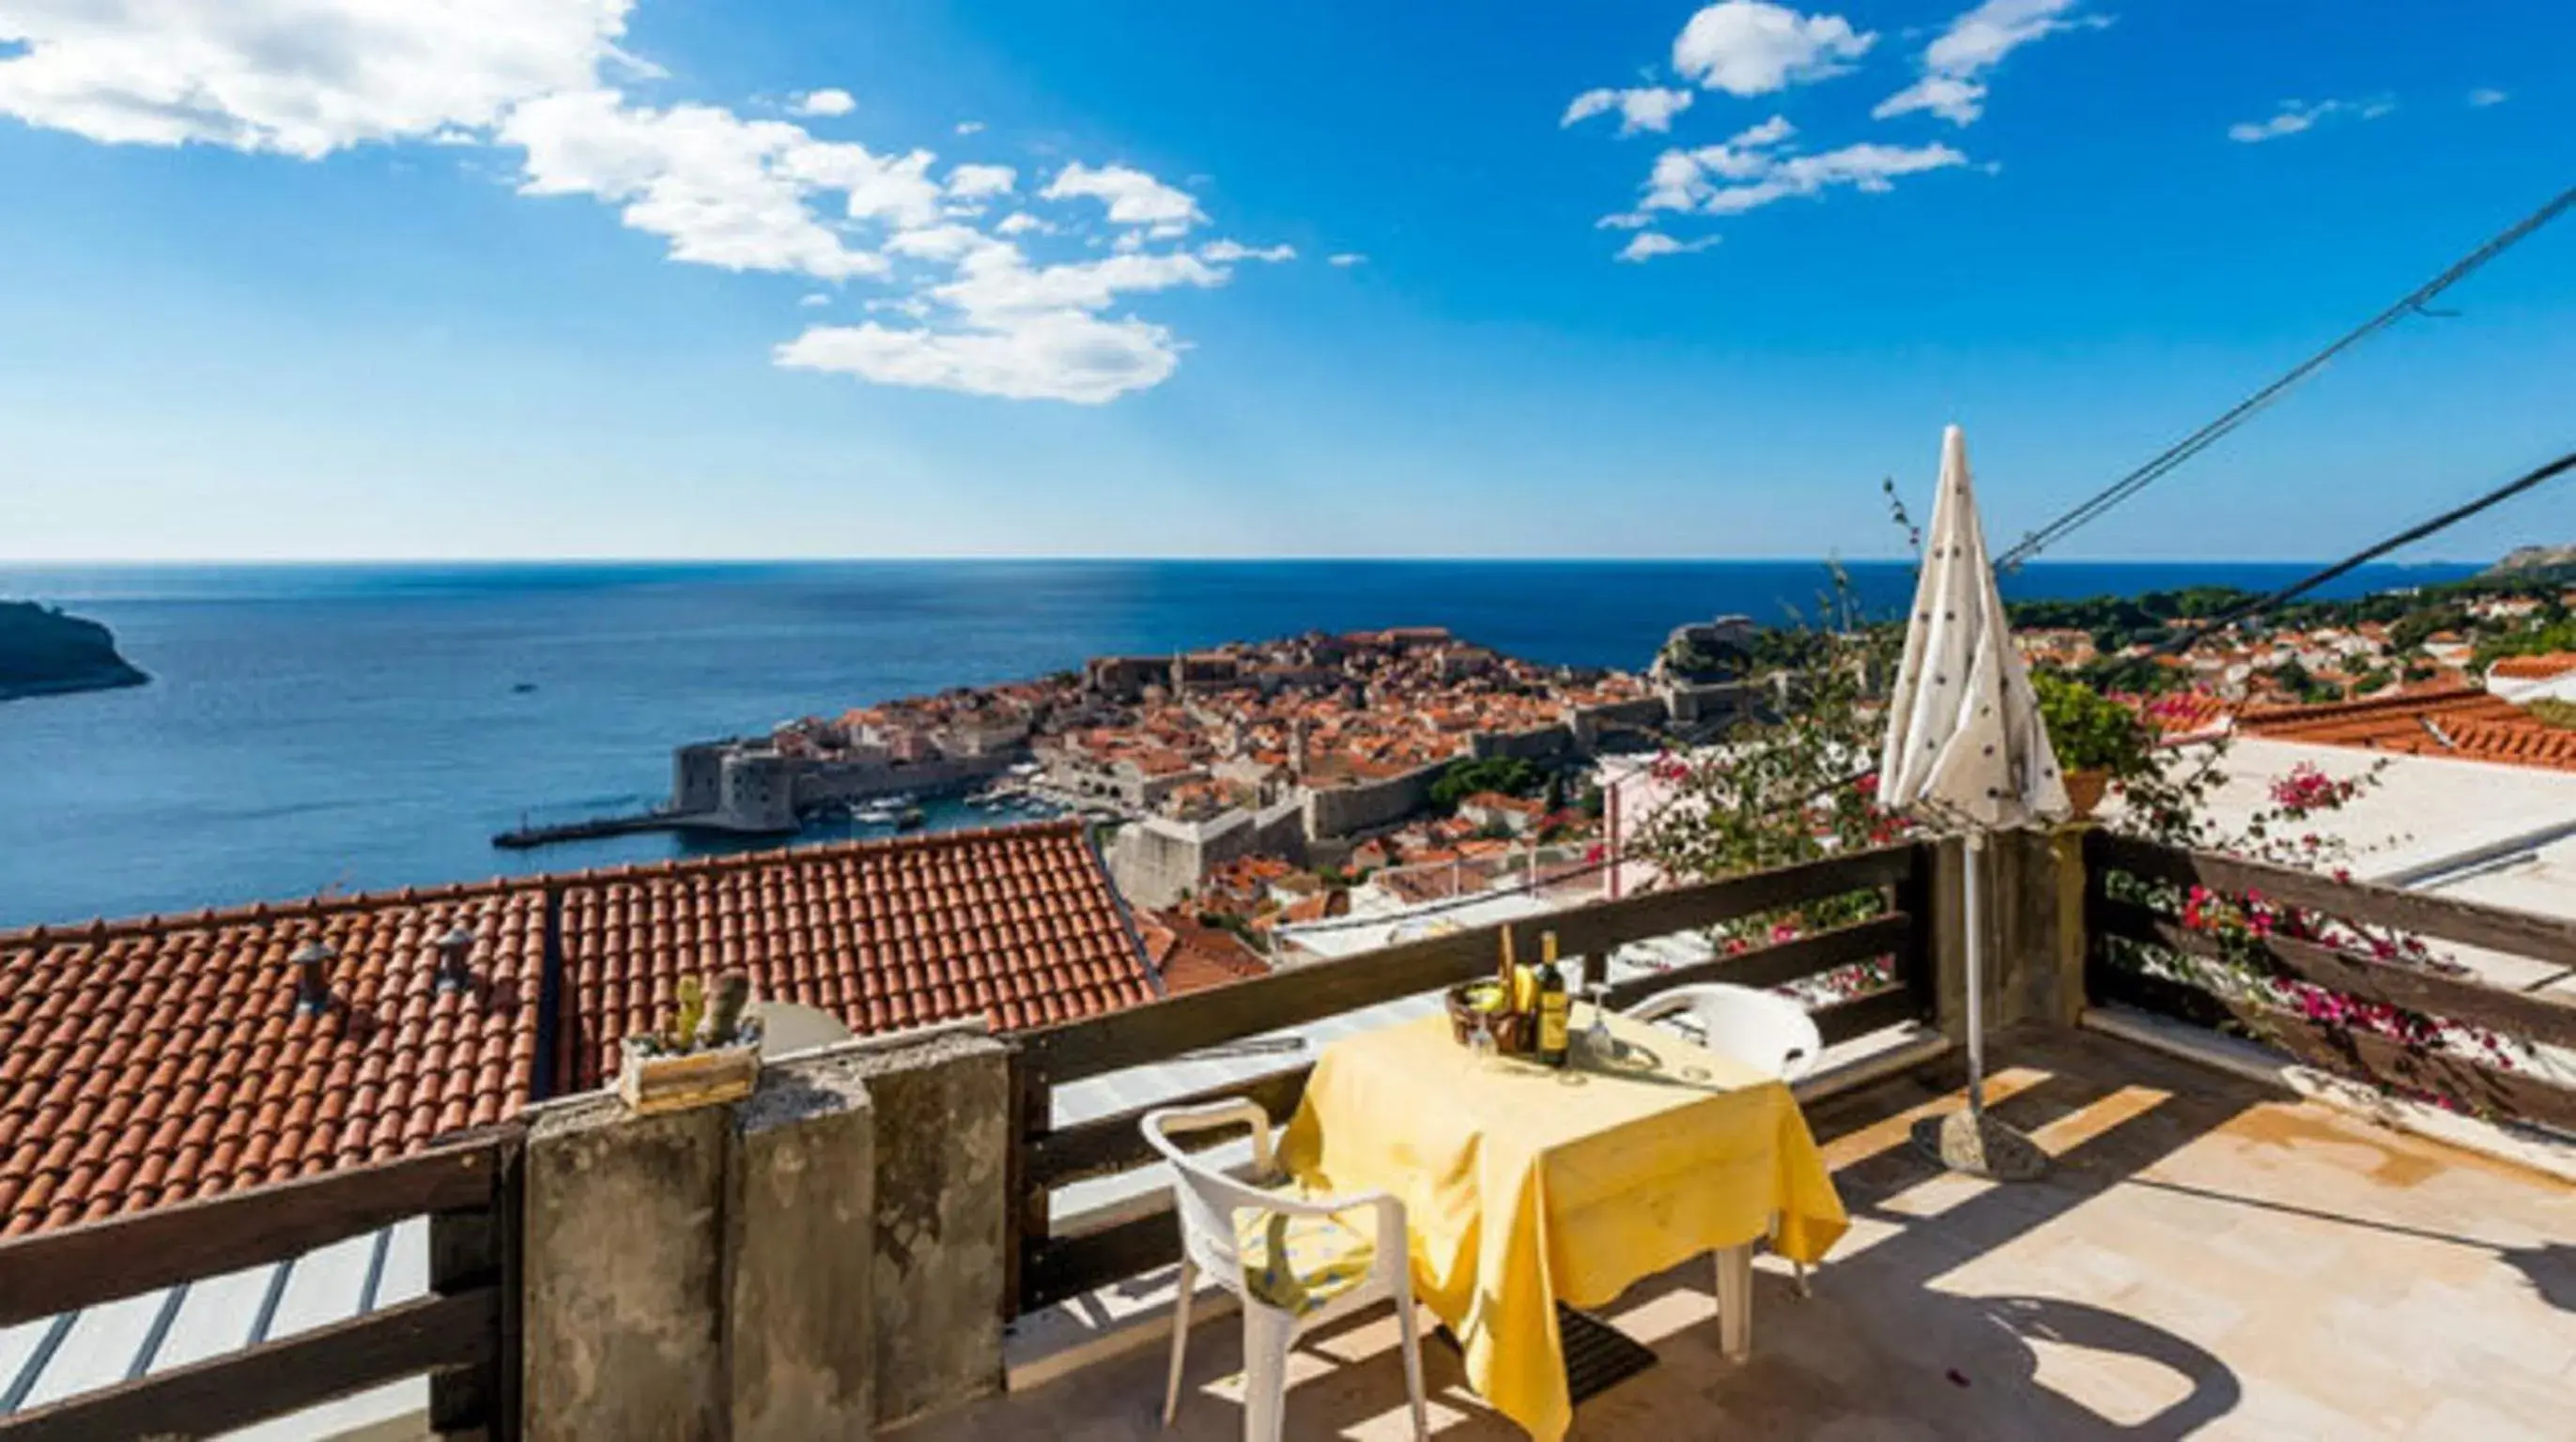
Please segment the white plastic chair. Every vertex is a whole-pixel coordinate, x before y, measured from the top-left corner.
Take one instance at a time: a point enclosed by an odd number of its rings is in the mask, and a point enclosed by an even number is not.
[[[1678,1018],[1690,1020],[1707,1050],[1739,1060],[1792,1084],[1814,1069],[1824,1047],[1820,1032],[1805,1008],[1792,998],[1735,984],[1711,983],[1677,987],[1656,994],[1627,1009],[1626,1016],[1648,1022],[1666,1022]],[[1793,1260],[1794,1283],[1801,1297],[1809,1294],[1805,1263]]]
[[[1163,1423],[1168,1427],[1176,1415],[1194,1290],[1202,1270],[1240,1301],[1244,1320],[1245,1432],[1246,1442],[1276,1442],[1283,1434],[1287,1356],[1297,1337],[1385,1299],[1395,1304],[1415,1436],[1427,1438],[1427,1417],[1403,1206],[1384,1191],[1311,1199],[1242,1182],[1186,1153],[1174,1136],[1236,1125],[1250,1128],[1255,1176],[1276,1172],[1267,1114],[1251,1100],[1235,1099],[1196,1107],[1158,1109],[1141,1118],[1142,1133],[1172,1166],[1183,1241]],[[1337,1215],[1364,1211],[1374,1225],[1354,1227]]]
[[[1699,1033],[1707,1049],[1739,1060],[1788,1082],[1795,1082],[1813,1069],[1824,1047],[1820,1033],[1805,1008],[1792,998],[1735,984],[1703,984],[1678,987],[1652,995],[1625,1012],[1632,1019],[1654,1022],[1685,1016]]]

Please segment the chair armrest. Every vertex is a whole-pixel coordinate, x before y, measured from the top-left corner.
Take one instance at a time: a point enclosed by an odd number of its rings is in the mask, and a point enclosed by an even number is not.
[[[1653,994],[1627,1008],[1620,1014],[1634,1020],[1652,1022],[1691,1009],[1694,1001],[1679,989]]]

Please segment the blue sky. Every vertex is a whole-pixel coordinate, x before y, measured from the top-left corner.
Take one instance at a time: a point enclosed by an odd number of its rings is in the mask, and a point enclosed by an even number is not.
[[[1944,422],[1964,423],[1999,542],[2125,470],[2576,179],[2576,104],[2550,64],[2576,51],[2576,8],[2544,0],[2429,6],[2385,0],[2055,0],[1252,6],[489,0],[391,7],[362,0],[0,0],[0,556],[22,559],[1081,554],[1878,555],[1899,545],[1875,497],[1881,475],[1927,493]],[[2455,316],[2409,322],[2061,551],[2065,557],[2311,558],[2359,544],[2562,450],[2576,399],[2576,219],[2543,232],[2451,296]],[[2425,558],[2576,539],[2576,499],[2547,493],[2427,547]]]

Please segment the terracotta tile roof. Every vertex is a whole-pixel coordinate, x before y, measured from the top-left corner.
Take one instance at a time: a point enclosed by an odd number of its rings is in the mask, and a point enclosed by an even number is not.
[[[1236,936],[1221,928],[1204,927],[1196,919],[1178,911],[1140,912],[1136,920],[1148,955],[1170,995],[1181,995],[1268,974],[1271,968]]]
[[[2239,720],[2239,730],[2248,735],[2416,755],[2439,756],[2576,771],[2576,733],[2550,726],[2479,687],[2455,685],[2346,702],[2248,711]]]
[[[13,1235],[409,1154],[439,1135],[513,1116],[528,1101],[538,1052],[536,991],[542,954],[543,894],[520,884],[485,885],[0,934],[0,1234]],[[339,952],[327,968],[328,1010],[299,1014],[292,953],[317,937]],[[434,941],[460,924],[473,932],[470,990],[437,992]]]
[[[2490,675],[2519,680],[2547,680],[2576,669],[2576,653],[2552,652],[2547,654],[2508,657],[2498,660],[2490,669]]]
[[[1075,1019],[1151,999],[1155,987],[1103,868],[1077,822],[1067,821],[202,913],[0,933],[0,1235],[13,1235],[414,1153],[440,1135],[512,1118],[535,1097],[602,1084],[623,1035],[656,1022],[684,975],[741,966],[762,996],[821,1006],[866,1033],[982,1013],[1001,1030]],[[291,955],[317,937],[334,948],[327,1010],[300,1015]],[[461,925],[473,933],[467,990],[439,992],[435,941]],[[550,897],[559,908],[561,1017],[551,1042],[542,1036]]]
[[[566,890],[562,922],[566,1025],[562,1039],[567,1088],[594,1088],[613,1075],[620,1039],[655,1025],[685,976],[738,967],[750,975],[756,995],[820,1007],[864,1035],[982,1014],[998,1030],[1013,1030],[1079,1019],[1154,999],[1152,984],[1111,882],[1076,820],[1027,826],[792,849],[594,874],[591,884]]]

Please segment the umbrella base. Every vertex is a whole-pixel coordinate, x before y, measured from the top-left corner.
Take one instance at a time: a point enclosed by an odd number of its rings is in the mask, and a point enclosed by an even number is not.
[[[2036,1180],[2047,1173],[2050,1163],[2049,1155],[2028,1137],[1989,1114],[1976,1116],[1964,1110],[1941,1117],[1919,1120],[1910,1133],[1915,1149],[1950,1170],[1987,1179],[2008,1182]]]

